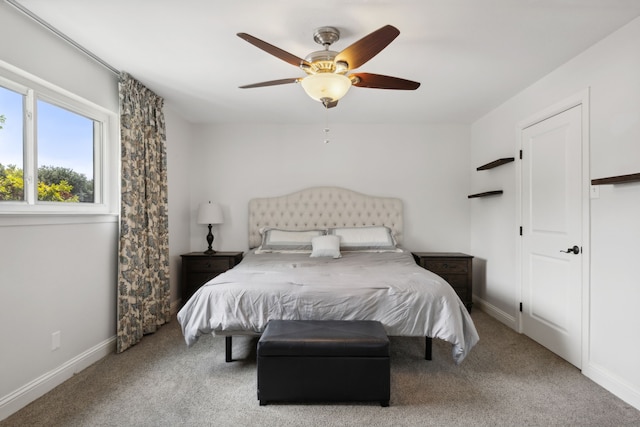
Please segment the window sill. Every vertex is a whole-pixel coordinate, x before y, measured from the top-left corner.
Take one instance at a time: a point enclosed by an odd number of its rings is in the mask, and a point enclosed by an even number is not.
[[[31,213],[26,214],[12,213],[0,213],[0,227],[24,226],[41,225],[55,225],[78,224],[111,223],[117,223],[120,215],[111,213],[49,213],[45,214]]]

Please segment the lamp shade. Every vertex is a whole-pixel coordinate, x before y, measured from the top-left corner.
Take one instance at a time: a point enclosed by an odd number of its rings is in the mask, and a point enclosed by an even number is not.
[[[346,75],[324,72],[326,73],[321,73],[309,75],[302,80],[301,84],[306,93],[312,98],[317,101],[322,101],[327,99],[332,102],[341,99],[348,91],[352,84],[350,79],[345,76]]]
[[[197,219],[197,224],[220,224],[224,223],[224,218],[221,206],[217,203],[213,203],[209,201],[208,203],[201,203],[198,210]]]

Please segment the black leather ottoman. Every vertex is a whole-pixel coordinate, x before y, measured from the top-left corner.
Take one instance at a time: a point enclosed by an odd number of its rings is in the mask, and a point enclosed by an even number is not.
[[[390,397],[390,377],[389,340],[381,323],[376,321],[318,321],[272,320],[268,324],[258,343],[257,350],[258,398],[261,405],[276,401],[318,402],[341,401],[379,401],[382,406],[388,406]]]

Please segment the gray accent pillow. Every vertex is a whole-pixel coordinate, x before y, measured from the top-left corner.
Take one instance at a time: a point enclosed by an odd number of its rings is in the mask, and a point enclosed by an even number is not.
[[[318,236],[326,235],[326,230],[322,229],[302,230],[288,230],[273,228],[267,228],[261,231],[262,237],[262,244],[256,249],[255,253],[291,252],[311,253],[312,249],[312,238]]]
[[[329,230],[329,234],[339,236],[340,238],[340,249],[343,251],[360,251],[381,252],[385,251],[402,252],[402,249],[397,248],[396,243],[389,228],[385,226],[370,226],[366,227],[347,227],[333,228]]]

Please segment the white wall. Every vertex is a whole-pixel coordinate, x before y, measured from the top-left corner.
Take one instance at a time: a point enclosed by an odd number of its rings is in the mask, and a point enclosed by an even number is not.
[[[59,38],[53,35],[3,1],[0,5],[0,59],[41,78],[50,83],[66,89],[111,111],[118,111],[117,78],[94,61],[81,54]]]
[[[499,198],[471,204],[471,253],[486,260],[486,279],[483,268],[476,271],[476,296],[508,324],[514,327],[517,317],[516,240],[514,236],[517,216],[515,167],[511,164],[489,172],[476,172],[474,168],[497,158],[515,155],[517,145],[516,130],[517,123],[585,89],[590,88],[590,179],[640,172],[640,49],[640,19],[636,19],[500,106],[472,125],[471,168],[473,192],[503,187],[506,193]],[[640,258],[640,247],[637,243],[640,230],[640,183],[600,187],[600,198],[591,200],[591,266],[589,300],[588,349],[588,359],[583,361],[583,373],[640,409],[640,370],[636,367],[640,356],[640,342],[637,337],[640,326],[640,311],[636,308],[640,296],[640,278],[633,268]]]
[[[118,224],[118,215],[87,216],[83,217],[66,216],[50,222],[46,217],[0,216],[0,421],[6,417],[92,363],[115,349]],[[0,3],[0,59],[18,68],[114,112],[118,111],[117,77],[3,2]],[[165,109],[169,176],[170,253],[171,265],[171,302],[177,307],[180,262],[179,254],[188,250],[190,205],[188,185],[190,125],[167,105]],[[60,330],[61,348],[52,352],[52,333]],[[120,185],[117,178],[113,185]]]
[[[338,186],[373,195],[399,197],[404,201],[405,247],[414,250],[469,251],[469,206],[468,202],[469,128],[465,125],[336,125],[331,127],[331,142],[324,145],[322,128],[311,125],[202,125],[195,127],[191,166],[191,250],[206,250],[206,226],[194,224],[198,203],[209,200],[221,202],[225,215],[225,223],[215,227],[214,248],[226,250],[246,250],[248,246],[248,202],[250,198],[282,195],[311,186]]]
[[[111,339],[115,333],[115,305],[116,249],[117,222],[107,218],[107,222],[80,224],[0,226],[0,269],[1,273],[0,298],[2,305],[0,312],[0,336],[3,344],[0,354],[0,419],[9,414],[14,405],[22,406],[23,393],[29,396],[35,391],[26,386],[35,381],[40,388],[35,397],[70,376],[77,367],[67,370],[64,365],[75,359],[78,367],[84,367],[103,356],[113,347]],[[61,331],[61,348],[52,352],[52,332]]]
[[[169,104],[165,103],[165,115],[167,146],[168,194],[169,238],[170,276],[172,311],[176,312],[179,308],[181,298],[179,289],[180,283],[181,261],[180,255],[190,251],[190,231],[189,226],[191,222],[190,181],[190,147],[192,140],[192,125],[179,115]]]
[[[115,329],[115,295],[117,232],[117,215],[59,218],[53,223],[46,217],[0,216],[0,342],[0,420],[89,364],[103,356],[113,348]],[[0,8],[0,58],[10,64],[97,104],[111,111],[118,111],[117,77],[82,55],[2,2]],[[61,348],[52,352],[52,333],[60,330]]]

